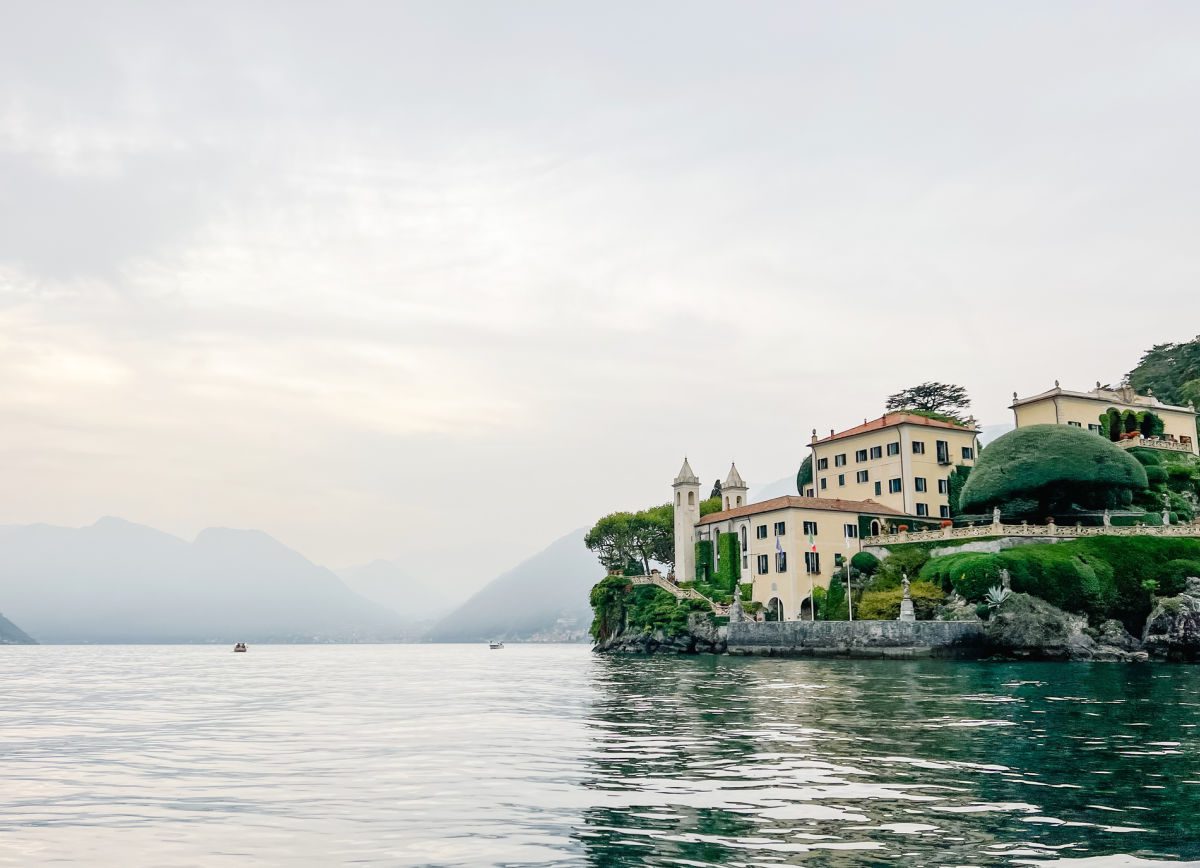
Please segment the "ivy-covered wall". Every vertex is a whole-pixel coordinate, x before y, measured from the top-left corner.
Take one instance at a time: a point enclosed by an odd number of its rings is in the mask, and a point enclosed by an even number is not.
[[[739,536],[735,533],[721,533],[718,538],[718,569],[715,574],[713,582],[715,586],[732,593],[741,576],[741,556]]]
[[[708,583],[714,572],[714,561],[713,546],[711,540],[700,540],[695,543],[695,581]]]

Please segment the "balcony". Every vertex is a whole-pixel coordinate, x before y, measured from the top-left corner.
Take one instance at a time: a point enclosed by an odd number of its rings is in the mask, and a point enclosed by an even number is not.
[[[1116,445],[1124,449],[1139,448],[1146,448],[1167,451],[1190,453],[1194,453],[1193,441],[1192,437],[1182,436],[1178,438],[1169,435],[1165,437],[1149,437],[1137,436],[1117,441]]]

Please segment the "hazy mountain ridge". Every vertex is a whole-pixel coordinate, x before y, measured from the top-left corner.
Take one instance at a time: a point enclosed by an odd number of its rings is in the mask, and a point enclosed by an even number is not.
[[[409,638],[399,615],[351,591],[334,573],[311,562],[263,532],[214,528],[204,530],[192,543],[159,531],[116,518],[105,518],[86,528],[70,528],[41,525],[0,527],[0,602],[5,612],[43,642],[367,641]]]
[[[8,619],[0,613],[0,645],[27,644],[38,644],[35,639],[28,635]]]
[[[337,575],[351,590],[368,599],[397,613],[406,623],[430,625],[446,614],[457,600],[451,598],[444,587],[437,583],[412,574],[398,563],[388,560],[377,560],[369,563],[337,570]]]
[[[589,591],[604,575],[595,557],[584,545],[585,530],[580,529],[564,536],[536,554],[494,579],[438,623],[428,634],[428,640],[436,642],[480,642],[492,639],[539,641],[578,641],[584,638],[591,622]]]

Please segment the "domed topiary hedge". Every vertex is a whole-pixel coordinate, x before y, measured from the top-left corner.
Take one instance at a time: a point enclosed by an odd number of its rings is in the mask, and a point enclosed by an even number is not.
[[[1143,491],[1148,485],[1146,470],[1141,463],[1108,440],[1076,427],[1047,424],[1019,428],[1000,437],[983,450],[961,494],[961,507],[964,512],[983,513],[1018,500],[1036,501],[1038,516],[1067,512],[1073,506],[1091,509],[1120,506],[1125,491]]]

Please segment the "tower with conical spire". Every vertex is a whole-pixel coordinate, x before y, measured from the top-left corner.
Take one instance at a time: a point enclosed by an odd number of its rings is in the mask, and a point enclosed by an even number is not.
[[[738,471],[734,462],[725,481],[722,485],[723,508],[727,510],[745,506],[748,502],[748,487]]]
[[[677,581],[693,580],[695,576],[695,527],[700,517],[699,507],[700,497],[700,480],[693,471],[686,457],[683,464],[672,485],[674,493],[674,527],[675,573]]]

